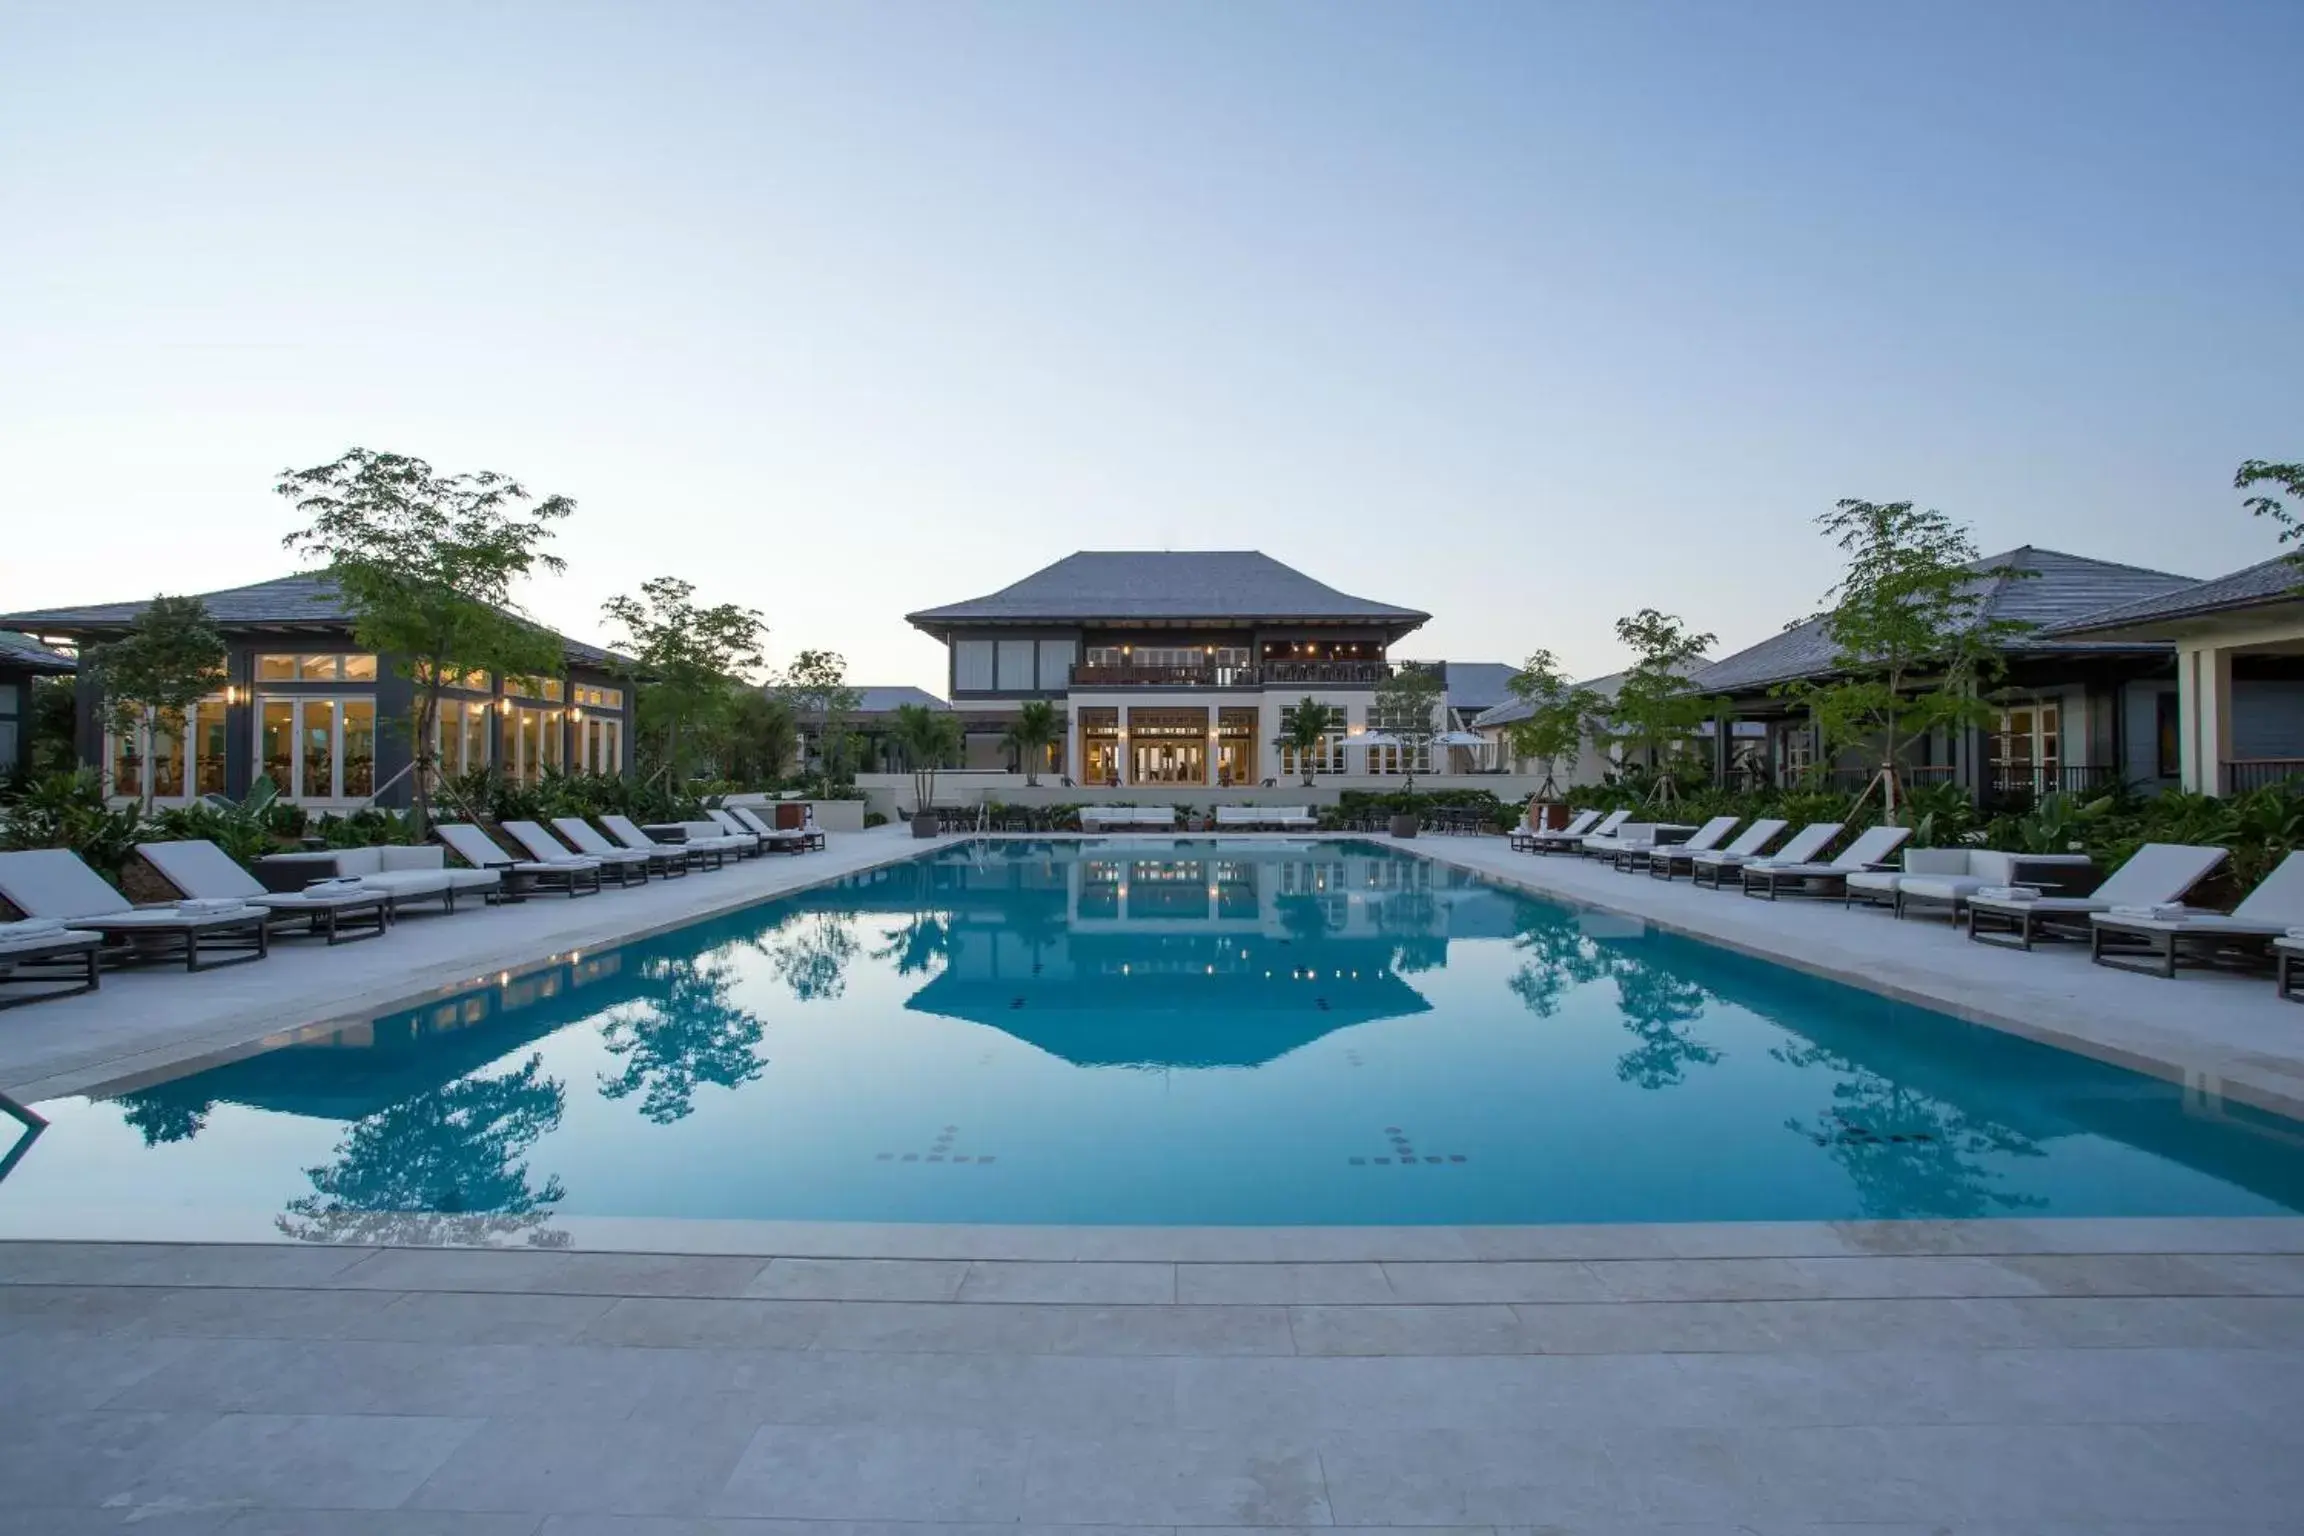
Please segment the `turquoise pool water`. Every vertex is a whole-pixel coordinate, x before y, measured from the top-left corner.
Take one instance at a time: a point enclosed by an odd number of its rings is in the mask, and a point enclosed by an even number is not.
[[[0,1232],[41,1232],[94,1209],[173,1210],[327,1237],[388,1230],[379,1213],[488,1215],[510,1230],[581,1216],[1107,1223],[1406,1224],[2288,1213],[2304,1209],[2304,1126],[2233,1107],[2188,1102],[2177,1087],[1608,917],[1528,898],[1378,845],[1167,842],[965,845],[619,949],[571,957],[405,1011],[127,1091],[36,1106],[51,1122],[0,1183]]]

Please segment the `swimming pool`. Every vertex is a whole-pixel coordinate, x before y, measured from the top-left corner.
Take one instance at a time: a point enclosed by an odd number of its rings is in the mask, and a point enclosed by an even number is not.
[[[444,1213],[548,1242],[555,1219],[588,1216],[1035,1223],[1452,1224],[1958,1217],[2288,1214],[2304,1210],[2304,1126],[2236,1106],[2188,1101],[2182,1088],[1608,916],[1535,899],[1375,843],[1162,840],[1083,843],[970,842],[616,949],[564,957],[370,1021],[322,1030],[182,1076],[36,1106],[51,1122],[0,1181],[0,1235],[87,1231],[91,1211],[161,1210],[302,1237],[395,1236],[403,1213]]]

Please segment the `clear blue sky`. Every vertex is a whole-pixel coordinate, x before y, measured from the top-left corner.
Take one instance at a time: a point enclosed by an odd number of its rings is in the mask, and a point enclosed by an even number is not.
[[[938,651],[899,615],[995,588],[1077,547],[1258,547],[1344,589],[1434,612],[1411,653],[1509,661],[1545,645],[1588,674],[1617,665],[1612,619],[1652,603],[1742,646],[1817,604],[1833,563],[1808,521],[1840,495],[1917,499],[1971,522],[1987,551],[2027,542],[2209,576],[2270,552],[2228,482],[2243,457],[2304,457],[2304,3],[1848,3],[784,4],[257,6],[210,4],[0,6],[0,608],[213,588],[285,570],[271,473],[361,444],[513,473],[582,504],[560,544],[571,570],[527,595],[547,620],[595,636],[600,599],[664,572],[766,611],[778,659],[805,645],[844,650],[859,681],[942,683]]]

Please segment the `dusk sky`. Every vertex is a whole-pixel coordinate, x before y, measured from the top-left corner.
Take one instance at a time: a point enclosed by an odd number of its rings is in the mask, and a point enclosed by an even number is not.
[[[2304,3],[2227,0],[1944,3],[1269,4],[28,5],[0,8],[0,610],[213,589],[286,573],[293,516],[271,481],[357,444],[508,473],[580,503],[558,546],[570,569],[523,594],[540,618],[597,640],[601,600],[664,573],[765,612],[777,663],[802,646],[844,651],[856,682],[943,685],[940,651],[901,614],[993,590],[1077,548],[1258,548],[1346,591],[1435,613],[1405,654],[1508,661],[1548,646],[1586,675],[1619,665],[1613,619],[1654,604],[1739,648],[1819,605],[1835,562],[1810,520],[1840,496],[1920,500],[1971,524],[1987,553],[2026,543],[2208,577],[2274,552],[2229,485],[2242,458],[2304,458],[2304,122],[2295,103]]]

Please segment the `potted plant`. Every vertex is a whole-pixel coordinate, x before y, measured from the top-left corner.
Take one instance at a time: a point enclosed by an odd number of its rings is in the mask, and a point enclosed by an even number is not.
[[[956,756],[964,743],[957,718],[948,712],[930,709],[920,705],[902,705],[896,710],[890,733],[893,743],[906,754],[913,781],[915,808],[911,824],[915,838],[932,838],[940,834],[940,823],[935,811],[934,790],[936,773],[949,757]]]
[[[1446,691],[1443,678],[1435,669],[1404,664],[1377,688],[1370,708],[1378,728],[1400,746],[1405,767],[1400,799],[1390,821],[1390,834],[1396,838],[1414,838],[1421,827],[1413,806],[1413,783],[1416,764],[1439,734],[1438,712]]]

